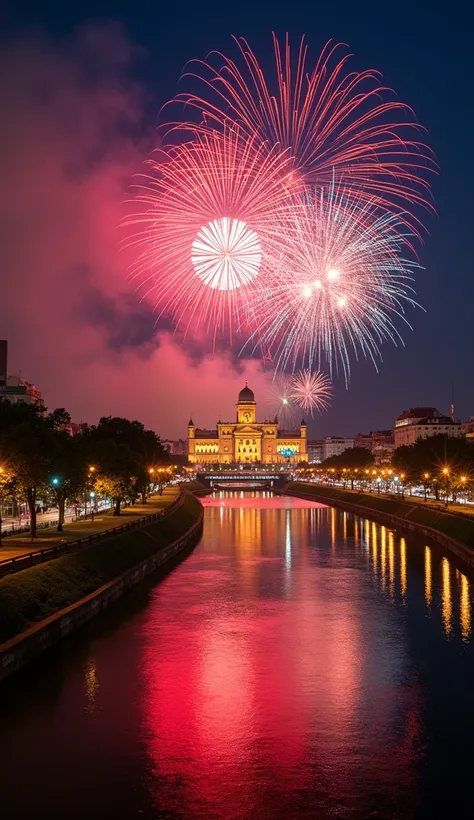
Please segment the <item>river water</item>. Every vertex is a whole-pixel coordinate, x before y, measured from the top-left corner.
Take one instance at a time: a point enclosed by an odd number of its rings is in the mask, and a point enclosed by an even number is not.
[[[204,537],[191,555],[164,579],[137,590],[104,615],[2,687],[0,702],[0,772],[2,817],[52,820],[150,818],[173,820],[330,819],[472,817],[472,771],[474,732],[473,576],[452,557],[418,539],[403,536],[367,520],[320,505],[265,493],[230,492],[206,499]]]

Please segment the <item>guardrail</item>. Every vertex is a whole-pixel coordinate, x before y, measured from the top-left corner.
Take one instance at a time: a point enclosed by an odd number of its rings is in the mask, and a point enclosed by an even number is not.
[[[11,558],[0,560],[0,578],[47,561],[56,559],[66,554],[72,553],[114,535],[118,535],[138,529],[157,520],[165,518],[184,502],[184,492],[181,491],[176,500],[162,511],[110,529],[92,534],[76,540],[63,543],[45,549],[37,550]]]

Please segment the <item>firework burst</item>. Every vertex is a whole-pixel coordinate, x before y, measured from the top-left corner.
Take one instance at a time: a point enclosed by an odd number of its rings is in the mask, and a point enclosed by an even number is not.
[[[261,291],[260,279],[273,269],[268,238],[279,232],[278,213],[299,184],[292,178],[289,156],[279,150],[269,151],[257,138],[244,140],[237,127],[228,127],[222,132],[196,133],[193,141],[161,152],[149,161],[150,173],[138,180],[131,212],[123,222],[131,231],[126,244],[136,245],[139,252],[132,274],[142,294],[154,302],[158,315],[169,314],[177,326],[214,332],[214,336],[225,331],[232,335],[236,327],[246,326],[245,316],[247,303]]]
[[[313,416],[314,412],[321,413],[329,408],[333,393],[332,385],[328,376],[320,371],[312,372],[310,370],[304,369],[298,373],[292,378],[291,387],[291,394],[293,399],[304,412]]]
[[[268,78],[245,38],[234,38],[238,51],[236,61],[218,52],[212,52],[208,61],[194,60],[185,76],[199,80],[205,87],[202,95],[186,92],[179,94],[175,100],[198,109],[203,129],[222,128],[229,120],[237,123],[247,138],[253,139],[257,136],[271,148],[276,145],[288,149],[293,159],[295,174],[301,174],[307,182],[321,184],[330,179],[335,171],[338,179],[344,178],[353,189],[357,188],[361,195],[385,210],[404,205],[403,219],[415,226],[419,220],[406,212],[406,205],[431,207],[430,186],[426,179],[426,170],[437,170],[432,154],[420,138],[422,132],[410,107],[399,101],[391,90],[382,84],[379,72],[372,70],[357,72],[349,69],[350,56],[344,45],[329,41],[322,50],[315,64],[309,65],[307,44],[301,38],[296,59],[292,58],[288,35],[282,48],[274,34],[275,76]],[[185,128],[180,122],[172,127]]]
[[[402,255],[410,250],[410,236],[398,218],[389,214],[379,216],[375,206],[353,192],[333,184],[329,188],[310,191],[292,205],[287,221],[278,238],[281,248],[274,251],[274,260],[278,259],[269,288],[252,306],[257,327],[247,343],[255,351],[260,345],[271,353],[276,371],[328,367],[330,372],[342,369],[347,383],[350,373],[350,354],[362,355],[372,360],[376,366],[380,355],[380,345],[385,340],[402,341],[395,323],[400,319],[409,325],[404,314],[406,306],[415,306],[411,284],[413,270],[420,265]]]
[[[268,404],[272,417],[276,418],[282,427],[288,427],[296,422],[297,410],[297,405],[293,393],[293,379],[284,373],[280,373],[275,376],[270,384],[268,398]]]

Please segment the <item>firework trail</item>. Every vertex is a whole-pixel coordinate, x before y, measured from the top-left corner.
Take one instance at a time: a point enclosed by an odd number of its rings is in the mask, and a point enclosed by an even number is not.
[[[423,130],[416,122],[412,108],[395,98],[394,92],[382,84],[380,72],[372,70],[357,72],[349,69],[350,56],[344,45],[328,41],[314,64],[309,63],[307,45],[302,37],[296,59],[292,58],[288,34],[282,47],[274,34],[275,75],[268,78],[245,38],[234,38],[238,51],[236,60],[214,51],[207,61],[193,60],[185,76],[201,82],[204,87],[202,95],[186,92],[177,95],[175,100],[198,109],[203,129],[222,129],[228,121],[236,122],[248,139],[258,138],[271,149],[276,145],[289,150],[294,161],[295,174],[301,174],[306,182],[320,184],[329,181],[335,171],[338,180],[342,178],[364,198],[376,203],[384,210],[403,207],[403,220],[420,228],[418,217],[407,214],[407,205],[431,208],[430,188],[425,172],[437,170],[433,154],[420,138]],[[174,123],[173,128],[187,127],[181,123]]]
[[[331,382],[328,376],[320,371],[312,372],[307,369],[305,369],[294,375],[291,381],[291,394],[293,399],[304,412],[313,416],[314,412],[321,413],[329,408],[333,393]]]
[[[282,372],[274,377],[269,387],[268,400],[268,405],[270,410],[271,416],[277,419],[281,427],[288,428],[296,423],[297,417],[297,404],[294,398],[293,391],[293,379]]]
[[[389,214],[379,215],[377,208],[353,191],[332,184],[329,188],[307,191],[291,206],[285,226],[281,217],[280,235],[274,240],[282,246],[274,249],[273,257],[277,262],[267,289],[251,306],[256,327],[243,349],[251,345],[254,352],[261,344],[272,356],[276,372],[303,368],[316,369],[328,366],[330,374],[342,368],[347,384],[350,374],[350,353],[371,359],[376,367],[382,341],[402,341],[395,323],[400,319],[409,326],[404,314],[405,306],[415,306],[411,284],[413,270],[420,266],[402,254],[411,250],[411,237],[398,217]]]
[[[261,280],[271,273],[273,266],[268,238],[279,233],[278,215],[291,193],[298,190],[299,184],[291,174],[291,157],[277,149],[270,151],[256,138],[244,140],[237,127],[228,126],[222,132],[196,133],[194,140],[153,156],[149,163],[149,173],[138,180],[130,214],[123,221],[131,232],[125,244],[137,246],[138,254],[132,273],[142,295],[152,300],[159,316],[167,312],[175,323],[186,329],[212,331],[214,335],[226,331],[231,337],[237,327],[244,326],[247,304],[261,292]]]

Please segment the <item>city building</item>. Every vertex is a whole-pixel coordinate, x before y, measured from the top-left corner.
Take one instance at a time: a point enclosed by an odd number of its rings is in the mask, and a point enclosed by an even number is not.
[[[449,416],[444,415],[434,407],[415,407],[404,411],[396,418],[394,433],[394,447],[407,446],[414,444],[417,440],[441,434],[455,437],[463,435],[462,426],[460,422],[456,422]]]
[[[323,446],[323,440],[321,439],[319,440],[308,440],[307,444],[308,462],[310,464],[320,464],[322,460]]]
[[[162,445],[168,454],[173,455],[177,455],[182,456],[187,455],[188,451],[188,444],[186,439],[170,440],[164,439],[160,439]]]
[[[358,433],[354,439],[354,448],[363,448],[372,451],[373,442],[372,439],[372,433],[364,434]]]
[[[383,463],[391,460],[394,448],[394,438],[392,430],[382,430],[380,431],[372,431],[368,434],[362,434],[358,433],[354,439],[354,447],[360,448],[364,448],[370,451],[374,457],[376,463]]]
[[[469,420],[461,423],[461,428],[463,433],[467,435],[470,434],[474,434],[474,416],[470,416]]]
[[[304,419],[297,430],[280,430],[278,420],[257,422],[257,407],[253,391],[247,385],[240,391],[236,407],[236,422],[217,422],[217,429],[209,430],[197,428],[191,418],[188,427],[188,459],[191,464],[227,464],[238,463],[242,464],[259,463],[295,463],[308,460],[307,443],[307,429]]]
[[[342,437],[327,437],[323,440],[322,455],[322,460],[324,461],[329,458],[336,456],[342,453],[346,450],[354,447],[354,439]]]
[[[8,376],[8,342],[5,340],[0,340],[0,397],[8,400],[13,403],[21,401],[30,404],[40,402],[42,400],[40,391],[35,388],[32,384],[24,380],[19,376]]]

